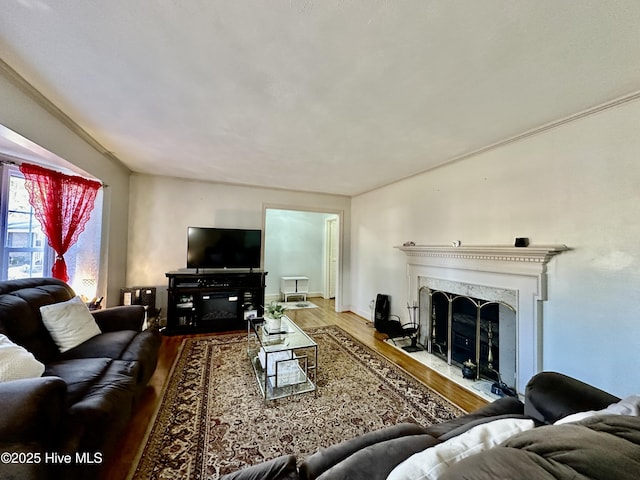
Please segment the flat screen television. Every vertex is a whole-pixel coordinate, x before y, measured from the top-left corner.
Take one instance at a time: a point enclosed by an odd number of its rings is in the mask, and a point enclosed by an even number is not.
[[[187,268],[233,269],[260,268],[261,252],[261,230],[216,228],[208,227],[188,227],[188,237]]]

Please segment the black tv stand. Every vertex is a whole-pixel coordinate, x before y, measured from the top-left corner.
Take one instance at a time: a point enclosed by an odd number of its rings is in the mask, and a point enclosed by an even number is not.
[[[266,272],[251,270],[184,271],[180,270],[165,273],[168,279],[168,295],[167,324],[162,333],[168,335],[238,330],[246,329],[246,319],[251,316],[262,317],[263,313]]]

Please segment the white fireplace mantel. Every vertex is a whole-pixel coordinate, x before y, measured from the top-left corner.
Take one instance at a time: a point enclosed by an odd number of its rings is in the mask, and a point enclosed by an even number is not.
[[[541,302],[547,300],[546,264],[556,255],[570,249],[564,245],[547,245],[520,247],[492,245],[488,246],[441,246],[417,245],[395,247],[406,253],[407,263],[408,301],[418,305],[420,288],[428,285],[431,280],[453,282],[514,291],[516,300],[516,346],[516,386],[519,392],[524,392],[524,387],[531,376],[540,371],[542,364],[542,348],[541,341],[542,309]]]
[[[509,262],[544,265],[554,256],[569,249],[566,245],[547,245],[520,247],[493,245],[481,246],[477,245],[465,246],[461,245],[457,247],[451,246],[413,245],[415,246],[401,246],[397,247],[411,257],[426,257],[443,259],[459,259],[467,261],[496,262]]]

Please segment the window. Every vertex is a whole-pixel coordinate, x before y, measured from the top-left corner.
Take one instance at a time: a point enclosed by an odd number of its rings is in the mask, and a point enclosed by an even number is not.
[[[49,245],[45,236],[29,202],[29,196],[24,184],[24,177],[16,165],[5,164],[1,166],[0,224],[2,228],[2,254],[0,258],[0,279],[5,280],[34,277],[50,277],[55,253]],[[96,198],[95,205],[84,231],[79,237],[77,243],[71,247],[65,255],[71,285],[78,294],[90,299],[95,296],[98,282],[102,212],[102,191],[100,190]]]
[[[17,168],[8,165],[3,167],[1,208],[3,223],[3,246],[1,279],[6,280],[34,277],[42,277],[44,271],[50,270],[53,251],[48,246],[45,236],[29,202],[28,194],[24,186],[24,178]]]

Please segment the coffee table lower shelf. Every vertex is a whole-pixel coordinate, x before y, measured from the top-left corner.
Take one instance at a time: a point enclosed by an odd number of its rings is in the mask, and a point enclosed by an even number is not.
[[[302,394],[316,391],[316,385],[309,377],[308,373],[298,364],[293,367],[284,368],[276,373],[267,375],[263,367],[257,354],[252,359],[252,364],[261,393],[266,401],[287,397],[293,395]],[[296,363],[301,359],[296,358],[284,361],[281,363]]]

